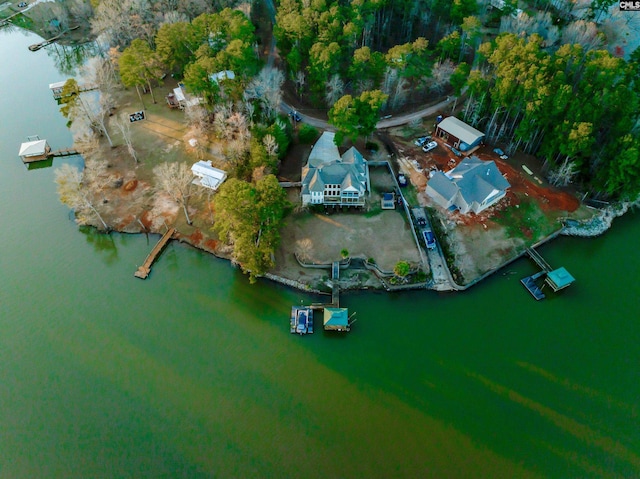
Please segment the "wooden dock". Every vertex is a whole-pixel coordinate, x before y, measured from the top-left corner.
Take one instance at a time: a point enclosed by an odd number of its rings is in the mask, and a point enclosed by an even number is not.
[[[78,155],[80,154],[78,151],[72,148],[63,148],[65,149],[60,149],[50,152],[50,156],[53,157],[62,157]]]
[[[526,252],[531,259],[544,271],[548,273],[552,270],[551,266],[545,261],[539,253],[532,248],[526,248]]]
[[[61,33],[55,36],[45,40],[39,43],[31,45],[28,47],[30,51],[37,51],[46,46],[50,44],[55,42],[64,36],[69,32],[78,29],[79,25],[73,27],[68,29]]]
[[[161,253],[166,245],[173,236],[175,232],[175,228],[170,228],[162,237],[155,246],[149,254],[145,260],[142,266],[140,266],[134,274],[135,277],[142,279],[146,279],[150,273],[152,264]]]

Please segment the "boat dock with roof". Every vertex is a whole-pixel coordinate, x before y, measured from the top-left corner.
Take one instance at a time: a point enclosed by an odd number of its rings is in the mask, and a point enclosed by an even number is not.
[[[532,248],[527,248],[526,253],[541,269],[539,272],[521,279],[521,282],[530,293],[536,300],[541,300],[546,297],[542,290],[548,284],[554,292],[556,292],[567,287],[575,281],[575,278],[563,267],[552,269],[550,265],[546,262],[542,256]],[[544,278],[544,282],[539,286],[537,282],[538,278]]]
[[[351,319],[355,316],[355,312],[349,315],[348,308],[340,307],[339,300],[340,287],[338,286],[340,262],[333,262],[331,266],[332,277],[331,286],[332,290],[331,294],[332,298],[331,303],[327,304],[321,303],[314,303],[309,306],[293,306],[292,309],[290,323],[290,333],[304,334],[313,332],[313,310],[323,310],[323,328],[327,331],[331,331],[348,332],[355,319]],[[304,319],[308,318],[311,330],[305,330]],[[306,317],[300,317],[301,312],[306,313]]]
[[[79,155],[79,152],[71,148],[58,149],[52,152],[51,148],[46,139],[40,139],[38,135],[27,136],[28,141],[21,144],[18,155],[19,155],[25,164],[48,160],[54,157]]]

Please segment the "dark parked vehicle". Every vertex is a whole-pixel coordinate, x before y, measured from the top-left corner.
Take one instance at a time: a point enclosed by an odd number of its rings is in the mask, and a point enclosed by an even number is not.
[[[302,119],[300,115],[297,111],[294,110],[289,113],[289,117],[290,115],[296,122],[300,122]]]
[[[427,135],[427,136],[417,138],[414,142],[415,145],[421,147],[431,140],[431,136]]]

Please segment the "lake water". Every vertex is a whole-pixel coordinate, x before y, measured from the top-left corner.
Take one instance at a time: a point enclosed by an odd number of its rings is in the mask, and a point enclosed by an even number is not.
[[[56,159],[51,168],[28,171],[17,156],[20,143],[33,133],[48,139],[54,149],[71,145],[72,140],[47,84],[65,79],[47,49],[32,53],[26,47],[39,39],[31,34],[0,29],[0,89],[2,93],[0,149],[0,478],[288,478],[640,477],[640,292],[639,217],[634,213],[616,221],[612,230],[600,238],[585,240],[562,238],[540,249],[549,264],[566,267],[578,280],[569,289],[536,303],[517,280],[536,270],[524,259],[465,293],[440,295],[432,292],[346,294],[341,299],[359,318],[346,337],[321,332],[304,338],[288,334],[290,305],[318,299],[263,281],[253,286],[228,263],[176,243],[169,245],[146,282],[132,276],[156,240],[142,235],[103,235],[77,228],[68,209],[57,200],[53,171],[64,162],[81,163],[78,158]]]

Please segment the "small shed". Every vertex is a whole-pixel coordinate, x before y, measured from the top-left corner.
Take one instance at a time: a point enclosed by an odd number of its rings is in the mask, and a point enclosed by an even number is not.
[[[454,148],[464,152],[472,149],[480,145],[484,139],[485,134],[467,124],[455,117],[451,116],[444,119],[437,125],[435,135],[443,139]]]
[[[172,93],[171,93],[166,96],[166,101],[170,108],[177,108],[184,109],[186,102],[186,97],[182,88],[180,86],[175,88],[174,88]]]
[[[347,308],[325,307],[324,310],[324,330],[343,331],[349,331],[350,329],[348,310]]]
[[[224,182],[227,176],[226,172],[212,166],[211,161],[199,161],[192,166],[192,173],[197,177],[193,180],[193,184],[215,190]]]
[[[576,280],[564,267],[561,267],[548,273],[546,277],[546,281],[551,287],[555,291],[566,288]]]
[[[22,159],[24,163],[26,163],[48,159],[52,150],[46,140],[42,140],[37,137],[29,137],[29,141],[21,144],[19,155]]]

